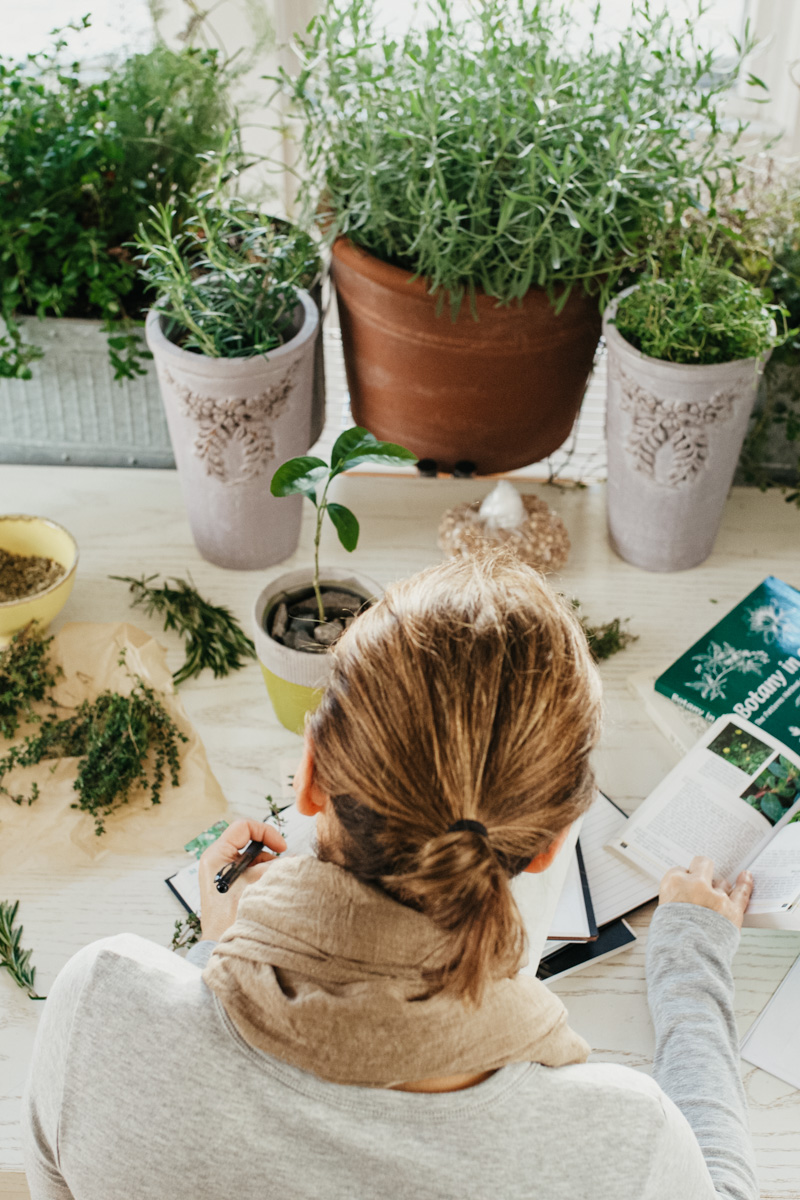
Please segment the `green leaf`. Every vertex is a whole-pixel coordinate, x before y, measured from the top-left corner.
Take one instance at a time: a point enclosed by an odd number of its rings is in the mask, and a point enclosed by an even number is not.
[[[783,817],[784,811],[783,805],[777,796],[771,794],[767,794],[761,798],[760,804],[762,812],[773,824],[780,820]]]
[[[360,531],[358,521],[354,514],[346,507],[335,503],[327,503],[327,511],[337,531],[340,542],[345,549],[350,552],[354,551],[357,545]]]
[[[359,426],[344,432],[335,443],[331,457],[332,477],[365,462],[379,463],[383,465],[400,465],[406,463],[415,463],[418,457],[402,446],[393,443],[380,441],[368,431]]]
[[[328,468],[324,461],[314,456],[301,456],[286,462],[275,471],[269,488],[274,496],[281,497],[299,493],[305,495],[316,505],[316,485],[327,472]]]

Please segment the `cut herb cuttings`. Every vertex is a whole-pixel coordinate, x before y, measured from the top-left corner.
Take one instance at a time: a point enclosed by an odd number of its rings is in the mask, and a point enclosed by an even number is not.
[[[111,575],[112,579],[127,583],[133,596],[132,606],[142,606],[148,616],[158,613],[164,617],[164,630],[174,629],[186,643],[186,661],[172,677],[176,685],[198,675],[208,666],[216,677],[222,677],[245,666],[245,660],[256,657],[255,647],[228,608],[213,604],[200,596],[192,584],[177,578],[159,586],[152,585],[158,575],[144,576],[140,579]]]
[[[1,901],[0,906],[0,967],[4,967],[17,985],[28,993],[29,999],[40,1000],[45,998],[35,992],[35,968],[30,965],[31,949],[24,950],[21,945],[23,927],[14,925],[20,902]]]
[[[81,758],[74,787],[79,799],[71,806],[92,815],[97,835],[104,833],[104,819],[115,809],[128,801],[132,788],[139,785],[148,792],[152,803],[158,805],[166,777],[174,787],[179,785],[178,743],[188,741],[164,707],[157,692],[136,675],[132,691],[126,696],[107,690],[92,701],[86,700],[67,718],[46,717],[36,733],[29,735],[0,759],[0,781],[12,769],[63,757]],[[36,782],[29,796],[13,795],[0,782],[0,791],[19,804],[32,803],[39,793]],[[124,666],[124,650],[119,661]]]
[[[176,920],[170,948],[176,952],[180,950],[189,948],[201,940],[202,933],[200,917],[196,913],[190,912],[184,921]]]
[[[627,620],[618,617],[606,622],[591,626],[587,617],[580,612],[580,601],[573,598],[572,605],[575,610],[586,635],[590,651],[595,662],[603,661],[623,650],[631,643],[638,640],[638,635],[633,634],[623,627]]]
[[[62,671],[51,666],[49,648],[53,637],[45,639],[35,625],[31,624],[14,635],[10,644],[0,651],[0,734],[6,738],[13,738],[18,730],[21,719],[32,720],[40,719],[31,705],[49,699],[49,691]]]

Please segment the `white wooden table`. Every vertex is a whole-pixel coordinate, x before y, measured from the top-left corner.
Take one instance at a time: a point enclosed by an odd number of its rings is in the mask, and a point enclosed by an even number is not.
[[[627,615],[639,641],[603,666],[608,720],[597,763],[600,786],[631,812],[677,758],[628,691],[627,675],[666,664],[769,573],[800,584],[800,514],[777,496],[739,488],[732,493],[715,553],[702,568],[670,576],[649,575],[625,564],[613,555],[606,540],[603,485],[566,491],[525,483],[520,489],[542,495],[564,517],[574,545],[569,563],[556,582],[568,594],[578,596],[592,621]],[[0,511],[51,515],[77,537],[81,558],[75,589],[56,626],[68,620],[133,621],[168,643],[171,666],[183,660],[177,638],[162,634],[158,621],[129,608],[126,587],[108,579],[108,574],[191,574],[203,594],[229,605],[248,629],[253,598],[270,577],[310,560],[310,511],[306,515],[300,550],[295,558],[270,571],[235,573],[206,564],[193,547],[175,473],[166,471],[0,466]],[[51,869],[0,879],[0,898],[19,898],[26,945],[33,946],[39,987],[45,992],[68,957],[90,940],[129,930],[168,946],[179,907],[162,880],[186,859],[167,854],[147,859],[110,856],[78,873]],[[183,701],[206,746],[209,759],[235,815],[262,816],[264,793],[279,787],[279,760],[300,751],[300,739],[281,728],[271,710],[258,666],[254,663],[228,679],[201,678],[182,687]],[[385,584],[440,560],[435,531],[444,508],[487,492],[487,482],[356,476],[340,479],[338,497],[353,508],[363,524],[356,558],[361,569]],[[648,1070],[653,1045],[644,987],[644,954],[649,908],[633,921],[641,938],[631,951],[564,981],[558,988],[570,1008],[571,1023],[592,1043],[596,1057]],[[744,1071],[764,1198],[794,1200],[800,1195],[800,1092],[746,1065]],[[39,1009],[0,971],[0,1196],[27,1196],[18,1142],[18,1109]],[[745,931],[736,963],[738,1021],[744,1033],[800,951],[800,933]],[[324,556],[331,563],[351,562],[328,530]],[[14,821],[14,807],[0,798],[0,823]]]

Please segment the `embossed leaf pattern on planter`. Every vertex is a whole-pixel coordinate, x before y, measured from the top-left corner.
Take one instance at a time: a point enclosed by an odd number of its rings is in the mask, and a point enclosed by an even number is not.
[[[197,423],[197,433],[193,445],[193,453],[204,462],[207,474],[225,484],[248,482],[262,473],[275,456],[273,423],[284,411],[294,383],[295,368],[290,368],[280,381],[253,397],[245,398],[233,396],[219,397],[208,396],[189,388],[166,371],[167,380],[179,396],[183,413]]]
[[[625,444],[626,451],[633,460],[635,468],[660,485],[675,488],[691,484],[706,466],[709,447],[708,427],[726,421],[731,417],[736,393],[730,389],[714,393],[706,406],[686,401],[679,402],[662,399],[633,381],[625,372],[620,370],[620,402],[623,409],[632,414],[633,422]],[[668,445],[671,454],[665,470],[658,471],[658,456]]]

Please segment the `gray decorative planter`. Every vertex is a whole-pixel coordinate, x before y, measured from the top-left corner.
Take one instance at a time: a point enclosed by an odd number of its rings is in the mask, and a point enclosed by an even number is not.
[[[28,317],[19,319],[26,341],[42,347],[45,356],[32,364],[32,380],[0,379],[0,461],[89,465],[172,467],[174,460],[154,366],[146,360],[147,373],[133,381],[115,381],[108,354],[107,337],[97,320]]]
[[[723,364],[694,366],[669,363],[642,354],[622,338],[612,321],[620,296],[607,308],[602,324],[608,350],[607,444],[608,452],[608,529],[613,548],[624,560],[650,571],[678,571],[698,565],[711,553],[736,466],[765,360],[742,360]]]
[[[319,326],[318,311],[309,294],[300,290],[296,334],[290,341],[265,356],[242,359],[219,359],[185,351],[168,340],[162,330],[162,315],[152,309],[146,323],[147,340],[154,357],[184,498],[195,543],[203,557],[220,566],[236,569],[259,569],[280,562],[294,552],[299,538],[302,497],[275,498],[268,488],[275,468],[287,459],[307,453],[311,421],[315,342]]]

